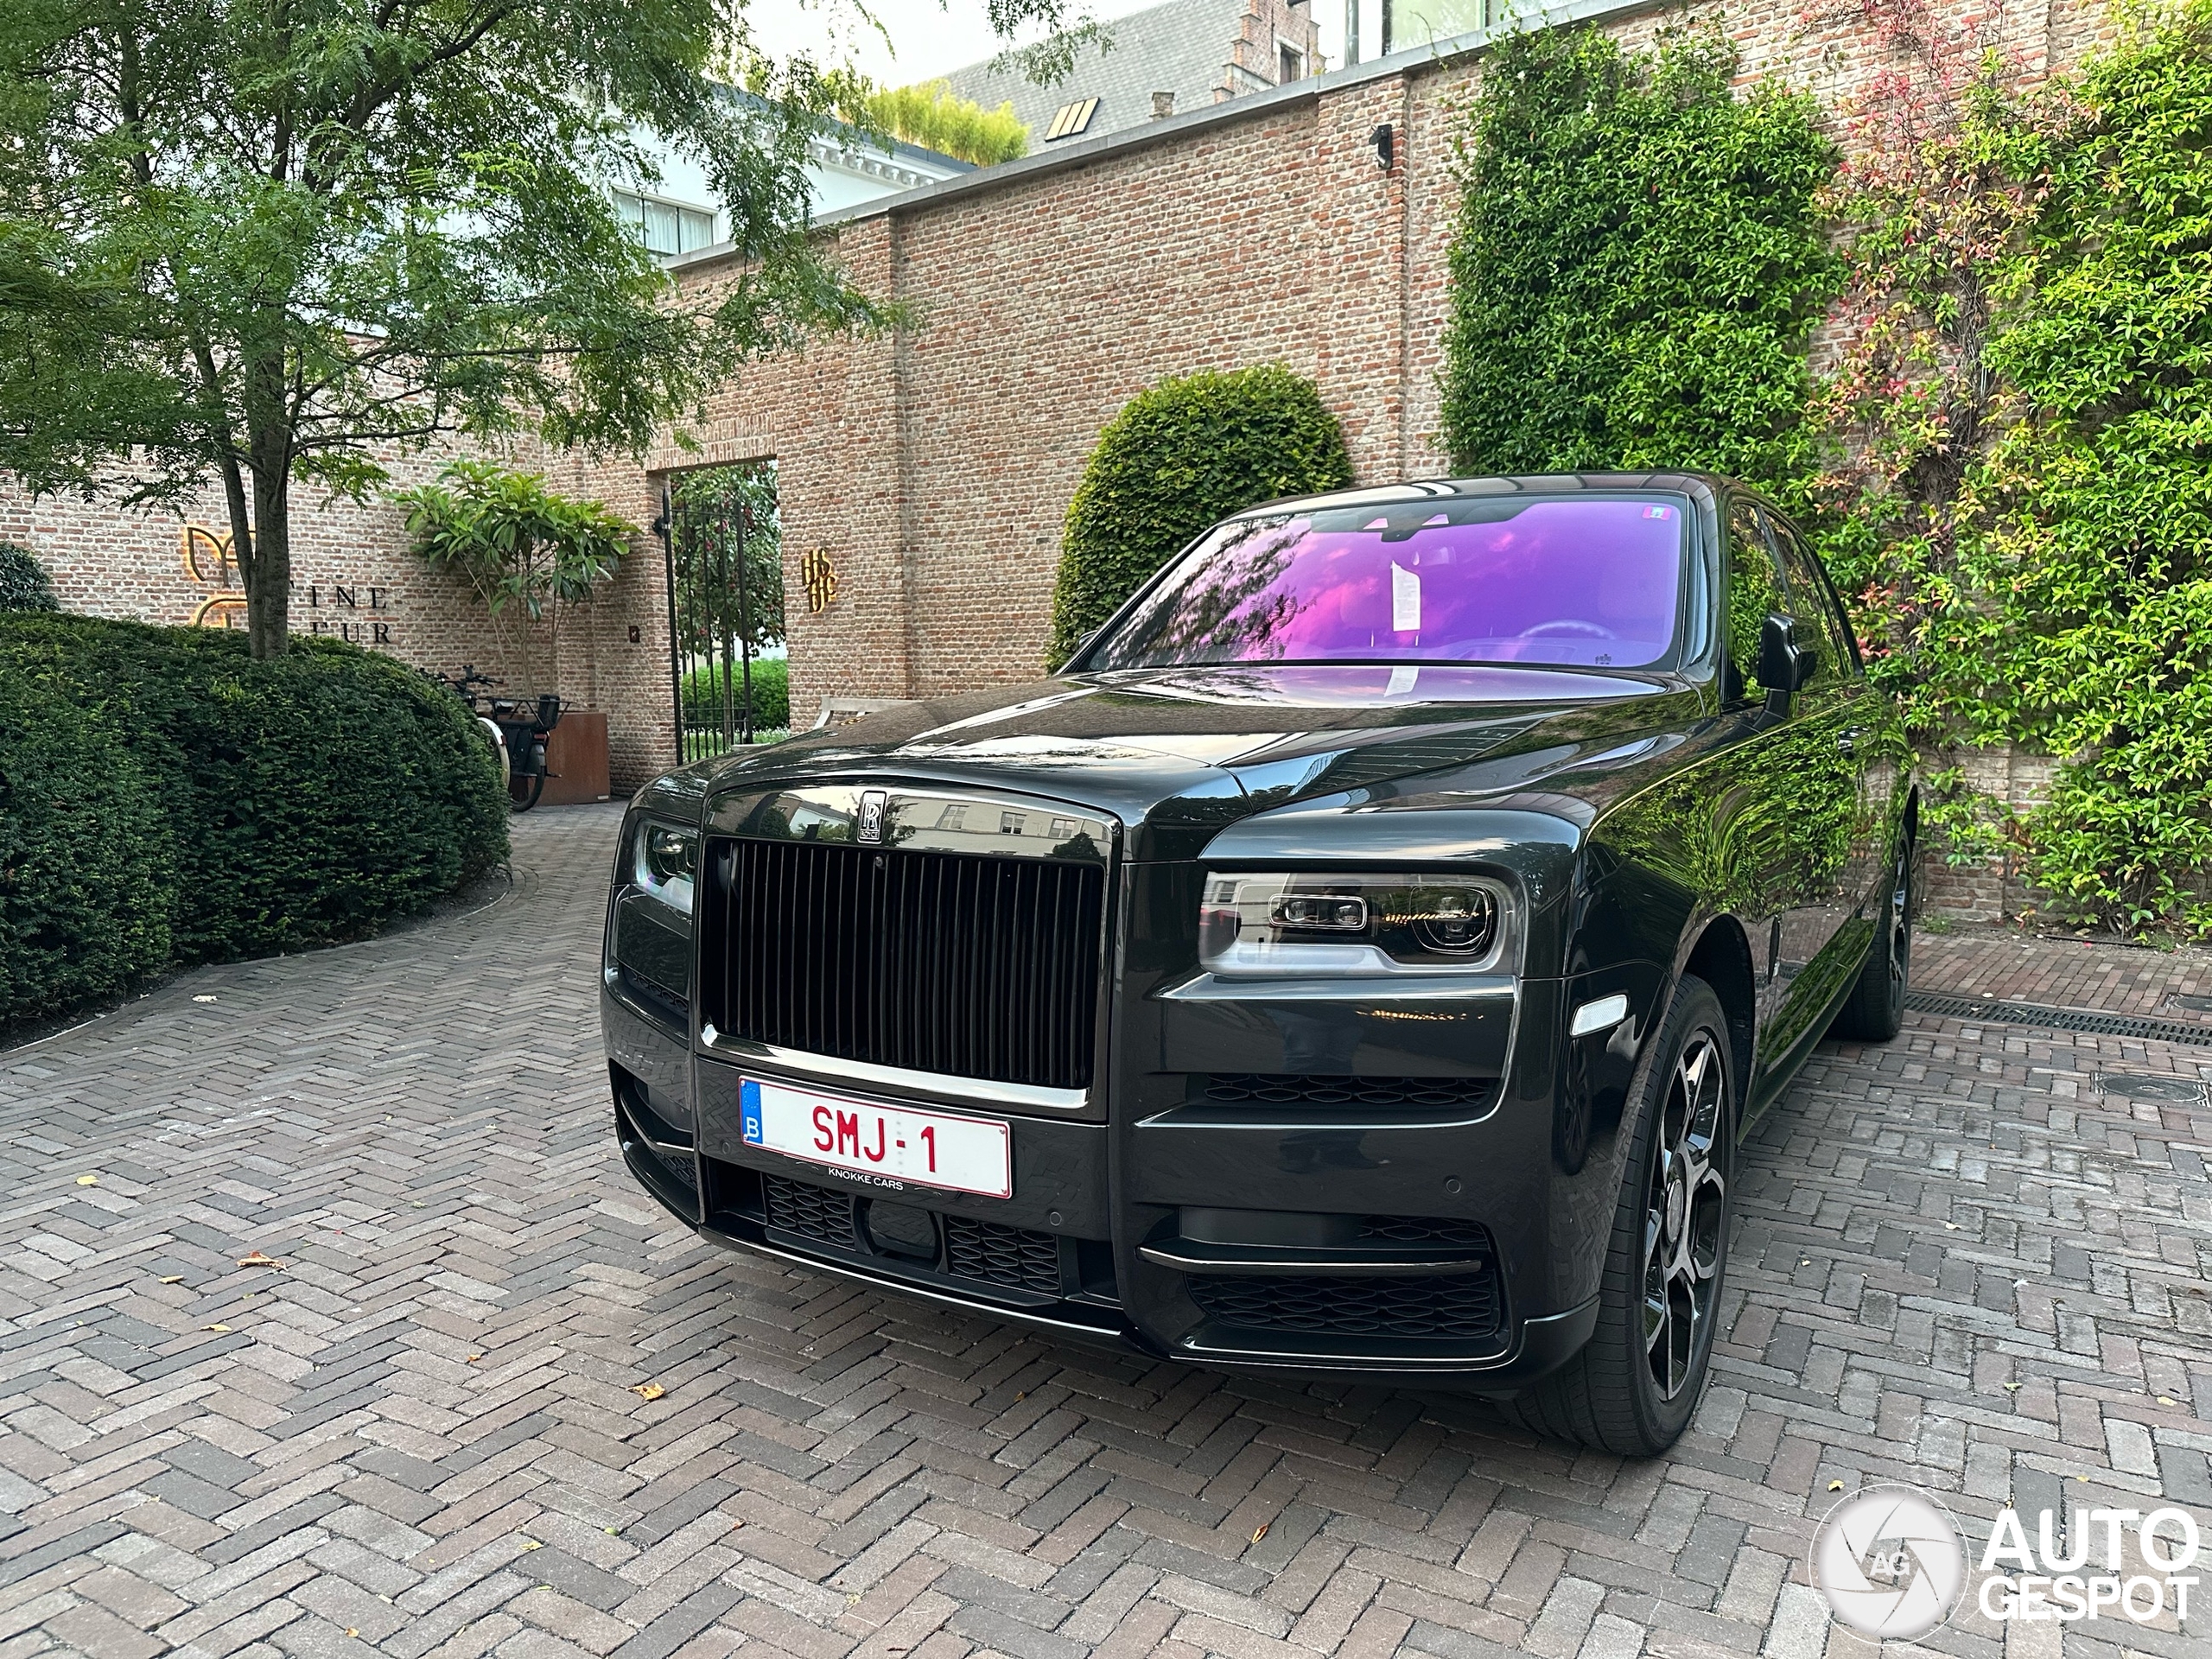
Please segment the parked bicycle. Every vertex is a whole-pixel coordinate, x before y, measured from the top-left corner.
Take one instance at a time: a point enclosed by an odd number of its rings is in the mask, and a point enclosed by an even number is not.
[[[468,663],[460,675],[442,679],[497,738],[512,810],[524,812],[540,802],[548,772],[546,767],[547,739],[564,712],[562,699],[555,694],[542,694],[534,700],[503,697],[492,694],[503,682],[479,672]]]

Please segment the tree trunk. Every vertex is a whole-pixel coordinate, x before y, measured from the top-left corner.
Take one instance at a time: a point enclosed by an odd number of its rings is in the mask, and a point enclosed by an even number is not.
[[[253,658],[265,659],[283,655],[289,645],[289,604],[290,577],[289,532],[289,467],[280,466],[272,472],[257,466],[253,479],[255,531],[253,556],[250,570],[245,573],[250,647]]]

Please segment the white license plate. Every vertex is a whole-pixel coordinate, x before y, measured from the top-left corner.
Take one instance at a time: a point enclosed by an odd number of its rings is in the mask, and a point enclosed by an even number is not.
[[[1005,1122],[883,1105],[748,1077],[740,1083],[743,1142],[810,1162],[876,1178],[1004,1198],[1011,1196],[1009,1130]]]

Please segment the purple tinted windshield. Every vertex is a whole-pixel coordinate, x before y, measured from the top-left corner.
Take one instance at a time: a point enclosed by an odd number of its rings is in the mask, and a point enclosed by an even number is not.
[[[1686,505],[1680,497],[1573,497],[1399,501],[1230,521],[1202,541],[1100,647],[1090,666],[1105,669],[1237,662],[1443,661],[1614,667],[1649,666],[1672,655],[1682,577]]]

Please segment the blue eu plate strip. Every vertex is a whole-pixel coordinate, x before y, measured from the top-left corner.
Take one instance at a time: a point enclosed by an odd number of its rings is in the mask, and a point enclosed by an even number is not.
[[[741,1080],[741,1138],[746,1144],[759,1146],[765,1144],[762,1123],[760,1082],[747,1078]]]

